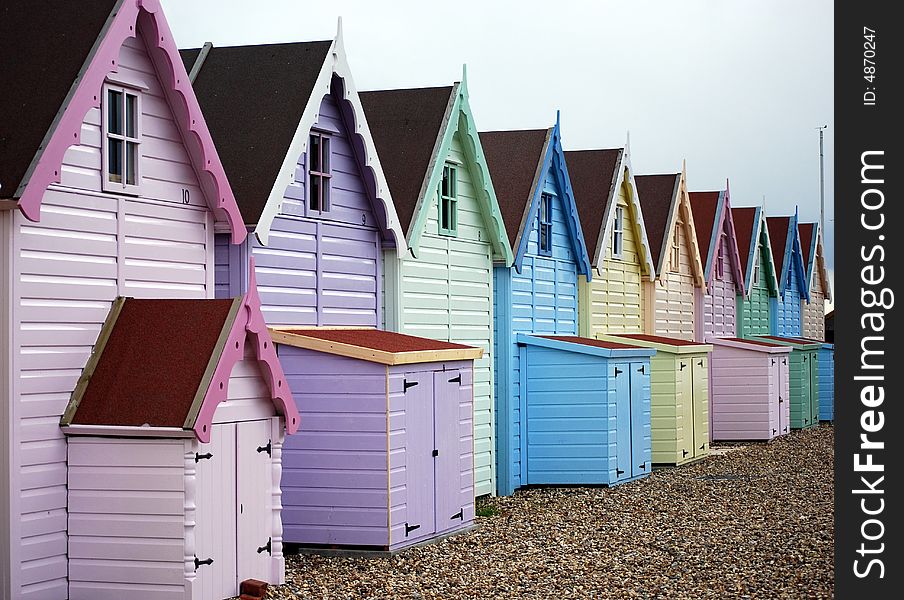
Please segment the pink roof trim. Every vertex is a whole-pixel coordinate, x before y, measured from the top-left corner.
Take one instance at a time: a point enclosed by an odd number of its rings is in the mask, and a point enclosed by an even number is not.
[[[244,297],[242,306],[235,320],[194,424],[193,429],[200,442],[209,442],[211,426],[215,412],[219,404],[227,399],[229,379],[235,364],[243,359],[245,340],[250,338],[254,345],[262,375],[266,381],[271,393],[271,398],[279,413],[285,417],[285,427],[288,435],[296,432],[300,423],[300,415],[291,393],[261,311],[261,302],[257,290],[253,257],[250,259],[248,291]]]
[[[726,180],[726,188],[723,194],[723,201],[719,203],[717,211],[717,222],[712,234],[717,241],[727,224],[728,230],[728,239],[730,251],[730,258],[735,275],[736,288],[740,295],[745,296],[745,285],[744,278],[734,221],[731,217],[730,190],[728,180]],[[709,270],[706,276],[707,292],[712,292],[713,279],[717,262],[713,256]],[[718,253],[718,246],[713,251]]]
[[[108,73],[116,70],[120,50],[126,38],[135,37],[140,24],[152,60],[167,91],[167,96],[209,205],[218,220],[226,220],[230,226],[233,244],[243,242],[247,232],[210,134],[162,10],[159,0],[124,0],[84,72],[47,145],[43,150],[18,202],[20,210],[30,221],[39,221],[41,204],[46,188],[52,183],[58,183],[64,154],[70,146],[80,143],[81,124],[88,109],[100,107],[100,89]],[[155,44],[149,43],[152,34]]]

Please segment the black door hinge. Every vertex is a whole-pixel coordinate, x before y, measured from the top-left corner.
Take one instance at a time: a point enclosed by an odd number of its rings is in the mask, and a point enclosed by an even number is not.
[[[616,475],[619,476],[623,474],[625,472],[622,470],[617,468],[616,471]]]
[[[702,359],[698,362],[698,366],[703,367],[704,363]]]
[[[450,519],[458,519],[463,521],[463,509],[461,509],[455,514],[450,517]]]
[[[407,393],[407,390],[411,387],[417,386],[420,382],[414,381],[409,382],[406,378],[403,381],[404,389],[403,387],[403,392]]]
[[[684,457],[686,457],[687,456],[689,452],[686,450],[682,450],[683,456]]]
[[[784,433],[787,433],[788,430],[787,425],[783,430]]]
[[[783,365],[787,365],[787,359],[783,359],[782,363]]]
[[[267,544],[261,547],[257,548],[257,553],[260,554],[264,552],[265,550],[268,554],[272,554],[271,548],[272,538],[268,538]]]
[[[778,432],[777,431],[774,427],[772,430],[773,435],[774,435]]]
[[[783,403],[783,399],[780,395],[779,399],[779,403]]]
[[[208,460],[212,458],[213,457],[212,453],[209,452],[205,454],[196,453],[195,456],[195,462],[197,463],[201,460]]]
[[[645,471],[646,467],[645,463],[644,463],[640,465],[639,468]]]
[[[438,449],[434,449],[432,452],[432,456],[434,457],[438,457],[439,453]]]
[[[208,558],[204,560],[199,560],[196,554],[194,558],[195,570],[196,570],[202,565],[210,565],[214,562],[212,558]]]
[[[645,365],[642,365],[638,370],[639,373],[645,374]]]
[[[461,374],[460,374],[455,377],[448,380],[449,383],[457,383],[461,384],[462,379],[461,378]]]
[[[616,377],[623,372],[621,369],[619,369],[616,367],[614,372]]]
[[[771,359],[771,364],[774,366],[776,363],[775,359]]]
[[[268,442],[265,446],[261,446],[256,449],[257,453],[265,452],[270,456],[272,456],[272,440],[268,440]]]
[[[682,370],[687,366],[685,362],[684,364],[683,361],[680,365],[680,370]]]
[[[701,445],[700,450],[705,450],[706,448],[706,443],[705,443]]]
[[[421,525],[420,524],[416,525],[409,525],[406,521],[405,526],[405,536],[408,537],[408,534],[412,531],[417,529],[421,527]]]

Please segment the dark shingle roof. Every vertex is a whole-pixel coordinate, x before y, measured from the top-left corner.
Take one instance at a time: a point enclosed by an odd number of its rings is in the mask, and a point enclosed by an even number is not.
[[[525,210],[528,206],[536,172],[544,159],[543,151],[551,129],[485,132],[480,133],[480,140],[488,165],[499,205],[511,246],[515,247]]]
[[[374,140],[381,165],[387,180],[401,225],[407,236],[436,142],[441,130],[454,86],[373,91],[358,93]]]
[[[246,225],[255,225],[259,219],[307,104],[332,41],[211,48],[192,84]],[[198,49],[180,50],[185,69],[190,72],[199,53]]]
[[[43,2],[4,2],[0,8],[0,66],[0,78],[5,84],[5,92],[0,95],[0,199],[13,197],[55,120],[100,35],[118,0],[51,0]]]
[[[705,270],[710,258],[708,254],[713,231],[716,225],[715,221],[718,207],[720,192],[716,191],[708,192],[689,192],[698,244]]]
[[[608,205],[609,195],[616,169],[624,149],[565,151],[565,158],[578,211],[591,259],[595,257],[598,250],[597,245]]]
[[[741,255],[741,272],[746,282],[746,270],[748,265],[749,253],[752,243],[756,246],[752,239],[756,223],[755,218],[757,209],[752,207],[742,207],[740,208],[732,207],[732,218],[734,225]]]
[[[644,219],[644,224],[647,234],[653,259],[656,263],[657,272],[662,271],[661,257],[662,247],[665,242],[666,231],[673,202],[677,199],[676,194],[677,184],[681,176],[680,174],[667,174],[635,176],[638,199],[640,203]]]
[[[809,265],[810,259],[810,251],[813,240],[813,236],[815,232],[815,223],[800,223],[798,226],[799,234],[801,239],[802,255],[805,268]]]
[[[778,270],[778,278],[781,282],[781,276],[788,265],[784,263],[785,257],[785,248],[789,231],[791,217],[767,217],[766,221],[772,248],[773,260]]]

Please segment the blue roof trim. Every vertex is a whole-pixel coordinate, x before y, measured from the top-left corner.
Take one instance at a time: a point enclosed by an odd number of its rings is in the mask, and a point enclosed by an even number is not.
[[[612,349],[542,337],[534,334],[519,333],[515,337],[516,343],[520,344],[536,346],[564,351],[597,356],[605,358],[618,358],[651,357],[655,355],[657,351],[653,348],[636,347],[620,349]]]
[[[809,303],[809,290],[808,281],[806,277],[806,268],[803,263],[802,248],[798,228],[798,212],[796,208],[794,216],[789,219],[789,229],[782,262],[782,272],[779,284],[779,295],[784,294],[788,283],[788,260],[793,260],[795,247],[797,251],[796,269],[801,280],[800,287],[802,291],[801,297],[806,299]]]
[[[724,210],[726,196],[724,191],[719,191],[719,197],[716,211],[714,216],[715,220],[712,226],[711,237],[707,251],[706,261],[704,267],[704,283],[708,286],[712,280],[712,270],[716,244],[721,234],[721,227],[716,226],[722,223],[721,216]]]
[[[812,285],[812,279],[815,273],[815,267],[817,260],[818,239],[821,234],[819,222],[813,224],[814,228],[814,234],[811,241],[810,254],[810,260],[806,266],[806,283],[808,291]]]

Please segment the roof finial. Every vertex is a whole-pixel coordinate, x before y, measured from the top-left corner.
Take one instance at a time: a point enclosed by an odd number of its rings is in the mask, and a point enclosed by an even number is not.
[[[556,111],[556,128],[559,128],[560,126],[560,111],[558,108]]]
[[[337,19],[337,26],[336,35],[334,43],[334,49],[338,51],[344,49],[344,41],[343,22],[341,14]]]
[[[682,168],[681,172],[686,178],[686,158],[683,158],[682,161]]]

